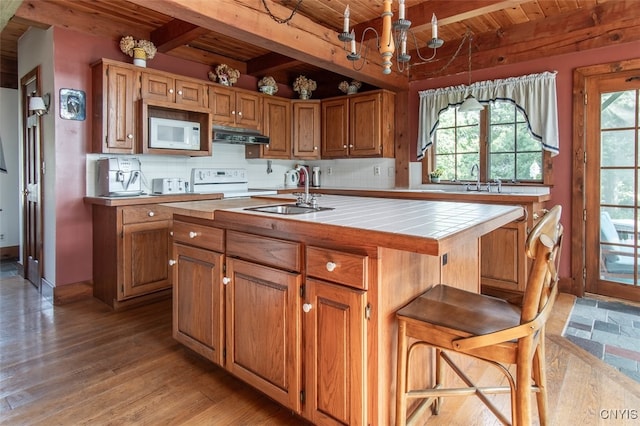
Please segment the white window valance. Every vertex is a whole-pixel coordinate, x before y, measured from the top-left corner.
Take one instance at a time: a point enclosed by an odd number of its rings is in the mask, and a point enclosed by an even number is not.
[[[480,102],[484,104],[492,103],[496,101],[509,101],[516,105],[522,112],[527,120],[529,129],[533,137],[541,142],[543,149],[556,156],[559,152],[556,83],[556,72],[544,72],[542,73],[497,80],[476,82],[468,86],[464,85],[420,91],[418,134],[418,159],[424,158],[426,150],[433,144],[433,136],[439,124],[439,115],[451,106],[460,106],[468,94],[472,94]]]

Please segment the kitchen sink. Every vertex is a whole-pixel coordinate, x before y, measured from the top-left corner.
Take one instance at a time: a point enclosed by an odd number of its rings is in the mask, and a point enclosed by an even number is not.
[[[333,208],[321,207],[314,208],[310,207],[300,206],[293,204],[286,204],[282,205],[271,205],[248,208],[245,208],[245,210],[255,211],[267,213],[271,213],[285,215],[305,214],[328,210],[333,210]]]

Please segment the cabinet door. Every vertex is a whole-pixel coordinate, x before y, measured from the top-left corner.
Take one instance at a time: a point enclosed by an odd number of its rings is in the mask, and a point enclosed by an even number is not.
[[[526,232],[526,222],[514,222],[495,230],[481,237],[481,285],[521,292],[526,289],[527,259],[520,248],[525,246]]]
[[[293,115],[293,155],[295,158],[308,159],[320,159],[321,129],[321,117],[320,102],[316,101],[292,101]]]
[[[123,275],[122,286],[118,292],[118,300],[149,293],[171,287],[172,283],[172,278],[169,272],[168,257],[169,257],[170,231],[171,221],[165,220],[153,221],[123,225]]]
[[[226,346],[227,350],[226,367],[231,373],[255,387],[283,405],[298,413],[300,412],[300,362],[300,301],[299,290],[301,283],[301,275],[263,266],[240,260],[227,258],[227,276],[231,279],[226,288]]]
[[[206,107],[206,87],[205,85],[194,82],[177,79],[175,81],[175,102],[179,104],[188,105],[192,105],[202,107]]]
[[[242,91],[238,91],[236,94],[236,125],[243,128],[259,129],[261,122],[261,98],[259,94],[255,94]]]
[[[235,125],[236,103],[234,90],[230,88],[215,86],[209,86],[209,108],[212,114],[212,119],[215,124],[229,125],[231,126]]]
[[[218,364],[223,364],[224,332],[223,304],[224,292],[222,284],[222,276],[224,255],[204,249],[175,244],[172,258],[175,262],[173,269],[173,337],[178,341],[208,359]]]
[[[349,111],[350,116],[349,131],[350,134],[349,157],[363,157],[380,156],[382,152],[381,125],[381,94],[373,94],[371,95],[360,95],[356,97],[350,98]]]
[[[318,425],[366,425],[366,347],[366,323],[365,314],[366,292],[307,278],[305,292],[305,300],[303,321],[305,340],[305,416]]]
[[[339,100],[322,101],[322,143],[321,154],[322,158],[343,158],[348,156],[349,118],[349,108],[348,99],[339,99]]]
[[[176,98],[175,87],[175,83],[173,78],[162,75],[158,75],[144,71],[141,75],[141,95],[143,99],[154,99],[167,102],[175,102]]]
[[[263,123],[262,130],[264,134],[270,137],[270,143],[263,147],[262,158],[287,159],[291,159],[291,108],[290,101],[286,99],[269,98],[265,98],[263,102]]]
[[[128,69],[115,66],[109,66],[107,71],[108,75],[108,82],[106,90],[106,111],[102,114],[107,114],[106,125],[106,146],[103,152],[124,153],[133,153],[135,146],[135,130],[134,89],[134,79],[135,75],[133,71]]]

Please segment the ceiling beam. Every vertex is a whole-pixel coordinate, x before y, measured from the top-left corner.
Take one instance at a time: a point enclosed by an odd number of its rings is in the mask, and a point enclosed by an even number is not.
[[[296,60],[277,53],[272,52],[248,61],[247,64],[247,69],[246,73],[254,76],[267,75],[280,71],[286,70],[288,68],[301,64],[301,61]]]
[[[12,18],[22,2],[22,0],[2,0],[0,3],[0,32],[4,29],[10,19]]]
[[[176,19],[175,19],[151,32],[150,39],[154,44],[159,52],[164,53],[168,52],[173,49],[183,45],[187,45],[192,41],[200,37],[200,36],[208,34],[210,31],[193,24]]]
[[[381,59],[376,55],[372,55],[364,62],[361,70],[355,70],[352,62],[348,61],[342,43],[338,40],[336,32],[314,22],[300,14],[296,14],[287,24],[279,24],[272,20],[263,8],[261,2],[253,0],[218,0],[214,2],[195,0],[168,0],[151,2],[147,0],[130,0],[130,2],[170,16],[179,16],[181,20],[263,48],[297,60],[383,88],[398,91],[408,90],[408,76],[397,72],[387,75],[382,75]],[[267,0],[271,11],[278,16],[288,16],[292,11],[271,0]]]

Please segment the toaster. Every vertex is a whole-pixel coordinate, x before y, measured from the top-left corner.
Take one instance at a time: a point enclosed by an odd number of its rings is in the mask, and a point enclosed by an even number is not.
[[[159,178],[155,179],[152,179],[152,192],[155,194],[173,194],[186,193],[188,188],[188,182],[187,182],[181,178]]]

